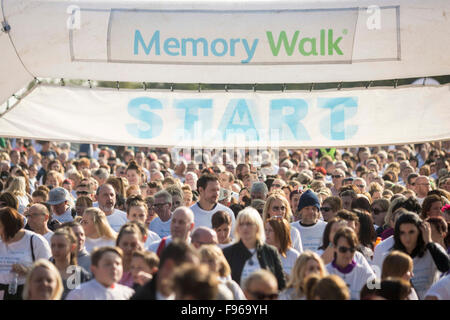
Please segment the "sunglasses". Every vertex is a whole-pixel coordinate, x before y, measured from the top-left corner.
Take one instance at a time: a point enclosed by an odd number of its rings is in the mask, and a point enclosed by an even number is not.
[[[339,252],[344,254],[348,252],[349,250],[351,253],[355,253],[356,249],[353,247],[350,248],[343,246],[339,247],[338,246],[338,250]]]
[[[160,204],[154,204],[153,206],[154,208],[158,208],[159,209],[163,207],[165,205],[170,203],[162,203]]]
[[[321,209],[320,210],[324,212],[328,212],[332,210],[330,207],[321,207]]]
[[[281,188],[281,185],[279,184],[272,184],[272,187]]]
[[[341,178],[344,176],[340,175],[332,175],[332,178],[339,179],[337,178]]]
[[[267,294],[262,292],[248,292],[256,298],[256,300],[265,300],[267,299],[272,300],[276,300],[278,297],[278,293]]]
[[[77,191],[76,194],[79,195],[87,195],[90,193],[86,191]]]
[[[359,188],[365,188],[365,186],[363,185],[355,185]]]

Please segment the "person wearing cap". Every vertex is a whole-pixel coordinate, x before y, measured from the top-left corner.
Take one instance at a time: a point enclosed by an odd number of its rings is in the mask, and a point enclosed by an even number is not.
[[[221,188],[219,194],[219,203],[223,205],[228,207],[230,205],[231,199],[231,191],[223,188]]]
[[[326,222],[319,220],[320,212],[320,202],[317,195],[313,191],[309,189],[301,195],[299,202],[297,211],[298,211],[301,217],[299,221],[291,223],[291,225],[299,230],[304,251],[307,250],[317,251],[320,246],[321,246],[322,236],[326,226]]]
[[[69,193],[65,188],[61,187],[53,188],[49,193],[49,199],[47,202],[51,207],[52,215],[53,219],[58,221],[62,223],[73,221],[72,208],[68,205],[69,201]]]

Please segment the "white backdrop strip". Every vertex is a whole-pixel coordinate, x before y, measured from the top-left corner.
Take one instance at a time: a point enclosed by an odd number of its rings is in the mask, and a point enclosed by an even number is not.
[[[245,1],[231,0],[141,0],[93,1],[3,0],[3,14],[10,27],[9,38],[0,32],[0,85],[0,103],[19,85],[25,86],[28,75],[18,59],[12,56],[14,46],[24,66],[34,77],[123,81],[138,81],[178,83],[296,83],[355,81],[364,81],[446,75],[450,74],[450,36],[450,0],[281,0],[271,1],[249,0]]]
[[[450,139],[450,86],[425,87],[376,88],[370,89],[275,93],[261,92],[173,92],[77,88],[40,85],[0,119],[0,136],[125,145],[173,147],[193,146],[198,147],[305,147],[379,145],[419,142]]]

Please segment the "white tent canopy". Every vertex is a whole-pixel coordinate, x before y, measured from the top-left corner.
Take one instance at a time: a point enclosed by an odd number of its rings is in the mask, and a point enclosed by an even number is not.
[[[450,74],[450,36],[450,2],[446,0],[360,0],[303,0],[261,1],[199,0],[195,1],[169,0],[116,1],[16,0],[1,0],[0,19],[3,29],[0,33],[0,105],[35,78],[44,78],[147,82],[192,83],[301,83],[364,81],[446,75]],[[31,136],[34,120],[27,117],[36,101],[47,102],[42,98],[53,99],[53,91],[60,100],[48,101],[55,108],[64,108],[59,105],[67,102],[70,107],[76,108],[75,99],[89,99],[89,94],[82,93],[70,101],[64,101],[58,92],[42,88],[25,97],[14,109],[14,113],[7,112],[0,117],[0,136]],[[433,101],[440,101],[433,110],[448,119],[449,109],[441,99],[448,96],[448,87],[432,91]],[[438,139],[450,138],[445,130],[436,132],[434,126],[427,126],[423,136]],[[90,138],[78,136],[75,130],[65,138],[72,141]],[[54,139],[54,131],[41,130],[43,139]],[[396,108],[408,108],[408,103],[397,100]],[[376,121],[367,124],[378,131],[383,129]],[[388,110],[390,106],[389,100],[381,99],[384,104],[381,108]],[[364,103],[359,105],[359,111],[374,105]],[[416,102],[415,107],[419,111],[424,102]],[[364,92],[364,101],[372,101]],[[380,93],[371,91],[375,98]],[[330,140],[318,144],[328,145]],[[353,144],[345,140],[342,145]],[[357,143],[373,143],[364,140]],[[216,100],[225,101],[225,96]],[[35,130],[32,136],[40,135]]]
[[[208,1],[152,0],[132,1],[2,0],[0,19],[11,28],[8,32],[0,32],[0,104],[35,77],[121,81],[187,83],[289,83],[363,81],[445,75],[450,74],[450,42],[448,34],[450,27],[450,2],[446,0],[362,0],[240,1],[220,0]]]

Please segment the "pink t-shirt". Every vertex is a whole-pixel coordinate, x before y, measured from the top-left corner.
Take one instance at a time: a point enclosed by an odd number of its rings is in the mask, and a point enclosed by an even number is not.
[[[127,286],[131,288],[133,287],[133,278],[131,272],[123,272],[123,275],[119,283],[120,284]]]

